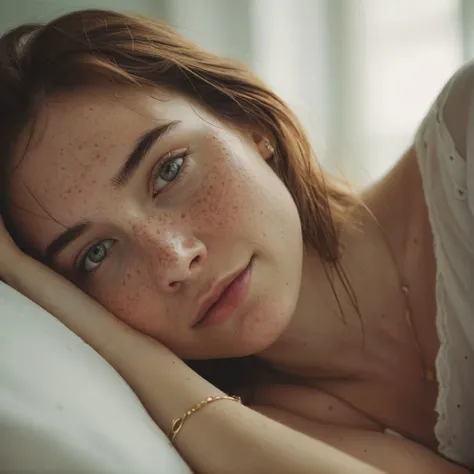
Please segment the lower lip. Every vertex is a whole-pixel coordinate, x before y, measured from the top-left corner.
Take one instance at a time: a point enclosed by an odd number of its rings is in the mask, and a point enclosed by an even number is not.
[[[239,306],[243,303],[247,295],[249,287],[251,268],[251,261],[246,269],[230,284],[218,301],[218,302],[213,305],[202,320],[198,323],[197,327],[207,327],[221,324],[228,320]]]

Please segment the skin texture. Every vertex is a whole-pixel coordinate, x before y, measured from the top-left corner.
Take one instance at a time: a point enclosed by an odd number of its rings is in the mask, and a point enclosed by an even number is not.
[[[87,232],[60,253],[52,266],[83,289],[126,323],[159,340],[180,356],[188,358],[208,358],[245,355],[265,349],[281,334],[294,310],[300,289],[302,254],[302,239],[298,214],[291,196],[266,161],[272,155],[263,145],[262,137],[253,131],[239,131],[219,121],[204,109],[182,97],[156,90],[153,94],[96,89],[50,98],[40,112],[32,140],[24,153],[23,142],[18,148],[11,190],[12,202],[29,212],[16,212],[18,226],[33,246],[43,252],[49,243],[68,227],[84,221],[92,224]],[[246,266],[252,257],[250,290],[245,302],[224,325],[207,328],[192,328],[200,303],[217,281]],[[158,124],[177,120],[181,122],[151,147],[140,167],[126,186],[118,188],[111,181],[140,137]],[[89,246],[108,239],[113,241],[107,258],[90,273],[74,271],[76,258]],[[172,180],[159,177],[152,182],[151,173],[173,156],[182,171]],[[175,157],[184,151],[187,155],[184,161]],[[89,257],[88,268],[94,267]]]
[[[34,135],[25,152],[26,135],[18,145],[10,192],[19,229],[41,253],[66,228],[88,220],[92,225],[84,235],[61,252],[52,266],[79,286],[125,323],[158,340],[183,359],[257,355],[278,371],[278,379],[257,393],[256,404],[279,408],[312,421],[383,432],[386,427],[434,449],[436,384],[427,384],[420,379],[420,359],[432,367],[437,347],[433,315],[423,295],[431,295],[435,277],[425,250],[432,247],[414,153],[408,153],[386,177],[361,197],[372,213],[358,210],[359,227],[342,229],[344,250],[341,260],[358,300],[359,313],[338,278],[333,281],[340,308],[317,251],[303,247],[299,215],[291,196],[272,169],[271,154],[258,130],[238,130],[221,122],[197,104],[165,91],[104,90],[99,88],[49,98],[39,114]],[[193,328],[202,301],[217,281],[246,267],[252,261],[249,294],[230,319],[220,326]],[[176,120],[182,121],[152,147],[128,185],[118,188],[111,181],[140,137],[157,125]],[[105,239],[112,243],[110,255],[87,279],[71,271],[90,245]],[[390,247],[406,275],[411,291],[414,327],[420,335],[421,353],[417,350],[413,332],[405,318],[406,303]],[[170,184],[156,178],[157,162],[168,163],[185,152],[183,171]],[[417,242],[416,248],[406,243]]]

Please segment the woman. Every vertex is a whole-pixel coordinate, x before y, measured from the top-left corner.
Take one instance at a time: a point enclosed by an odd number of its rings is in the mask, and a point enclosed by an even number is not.
[[[122,374],[195,472],[463,473],[474,464],[468,445],[472,431],[473,396],[468,390],[474,333],[470,317],[473,306],[468,286],[472,270],[474,221],[468,206],[465,149],[469,68],[459,73],[437,101],[418,133],[414,144],[385,178],[357,197],[318,168],[305,133],[286,105],[244,67],[206,52],[184,40],[162,23],[99,10],[69,14],[47,25],[18,27],[1,39],[0,82],[3,232],[0,267],[4,280],[47,309],[91,345]],[[243,396],[242,403],[224,393]]]

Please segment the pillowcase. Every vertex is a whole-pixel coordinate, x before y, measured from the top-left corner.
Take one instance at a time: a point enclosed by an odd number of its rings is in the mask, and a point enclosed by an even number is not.
[[[129,474],[191,474],[190,469],[157,425],[152,420],[132,390],[116,371],[95,351],[50,314],[15,290],[0,281],[0,471],[37,473],[54,472]]]

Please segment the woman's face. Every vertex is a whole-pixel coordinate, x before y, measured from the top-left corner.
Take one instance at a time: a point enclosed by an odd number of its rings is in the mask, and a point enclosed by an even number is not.
[[[219,121],[203,108],[180,96],[162,91],[152,96],[146,92],[107,91],[95,89],[49,99],[41,111],[25,154],[20,152],[13,162],[22,160],[12,177],[11,197],[16,223],[20,231],[35,248],[39,249],[45,261],[131,326],[159,340],[183,358],[209,358],[243,356],[266,349],[279,337],[289,322],[299,295],[302,259],[302,235],[297,209],[288,191],[266,161],[271,155],[257,134],[237,130]],[[194,324],[231,280],[235,282],[208,314],[214,315],[206,323]]]

